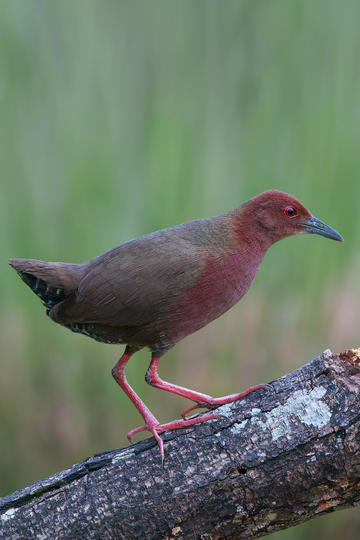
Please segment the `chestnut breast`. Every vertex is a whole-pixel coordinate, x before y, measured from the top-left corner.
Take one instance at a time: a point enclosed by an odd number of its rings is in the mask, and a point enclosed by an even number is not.
[[[245,295],[256,275],[260,266],[264,253],[257,251],[253,251],[245,244],[242,250],[216,257],[208,256],[204,267],[196,283],[190,288],[185,291],[181,298],[169,307],[169,318],[170,324],[169,333],[173,342],[177,342],[187,335],[201,328],[227,311]]]

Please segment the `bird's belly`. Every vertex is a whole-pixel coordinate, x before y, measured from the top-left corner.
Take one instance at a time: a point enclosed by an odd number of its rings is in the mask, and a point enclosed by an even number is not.
[[[217,296],[212,295],[211,299],[204,296],[200,300],[200,294],[196,298],[189,296],[185,297],[177,306],[175,310],[172,312],[170,333],[171,341],[175,343],[192,333],[201,328],[220,316],[232,307],[236,303],[240,300],[241,296],[236,291],[231,294],[224,294]]]

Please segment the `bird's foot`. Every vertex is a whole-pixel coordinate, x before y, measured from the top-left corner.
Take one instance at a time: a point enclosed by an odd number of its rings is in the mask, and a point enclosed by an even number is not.
[[[152,433],[156,440],[158,444],[162,461],[164,463],[164,446],[160,434],[167,430],[180,429],[188,427],[196,424],[205,422],[209,420],[217,419],[218,415],[212,413],[199,417],[193,417],[189,419],[181,419],[172,421],[168,423],[162,424],[156,422],[151,419],[147,421],[146,425],[138,427],[130,431],[127,435],[129,441],[132,442],[132,438],[134,434],[143,431],[148,431]]]
[[[253,392],[261,389],[268,388],[272,389],[271,385],[267,384],[261,384],[254,386],[241,393],[225,396],[218,398],[212,398],[206,401],[196,402],[196,404],[189,407],[182,411],[181,415],[184,420],[189,420],[194,417],[187,418],[187,414],[192,411],[199,408],[207,408],[211,409],[215,407],[236,401],[242,399],[248,395]],[[218,415],[219,418],[222,415]]]

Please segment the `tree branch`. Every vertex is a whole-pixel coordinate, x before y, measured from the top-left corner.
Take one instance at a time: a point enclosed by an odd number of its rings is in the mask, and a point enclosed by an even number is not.
[[[272,383],[270,388],[253,393],[241,401],[218,408],[220,419],[163,435],[165,442],[165,463],[163,468],[158,449],[153,438],[123,449],[105,452],[0,500],[0,538],[21,539],[25,538],[118,539],[189,539],[256,538],[300,523],[323,513],[359,504],[360,498],[360,350],[348,350],[337,356],[328,351],[303,367]]]

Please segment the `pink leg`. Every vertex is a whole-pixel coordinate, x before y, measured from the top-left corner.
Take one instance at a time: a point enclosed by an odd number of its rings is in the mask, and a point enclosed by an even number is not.
[[[161,425],[131,387],[127,381],[125,374],[125,367],[132,354],[131,348],[127,347],[123,355],[113,369],[112,374],[116,381],[134,404],[144,419],[146,425],[133,429],[128,433],[128,437],[131,443],[131,437],[136,433],[140,431],[147,430],[151,432],[157,441],[159,446],[162,462],[164,459],[164,453],[163,442],[159,435],[161,433],[167,430],[184,428],[199,423],[204,422],[208,420],[217,418],[216,414],[209,414],[199,418],[195,418],[179,420],[174,421]]]
[[[244,392],[216,398],[173,384],[163,381],[159,376],[157,372],[159,361],[159,359],[153,358],[146,375],[146,381],[153,386],[176,394],[192,400],[196,402],[196,404],[184,410],[181,414],[184,419],[186,414],[191,411],[198,408],[203,407],[211,408],[238,400],[243,398],[254,391],[268,387],[266,384],[260,384],[252,387],[245,391]]]

